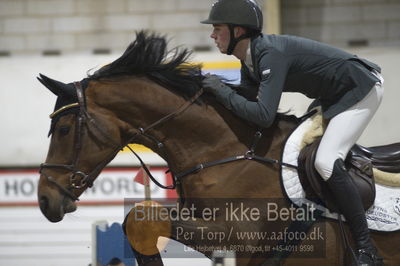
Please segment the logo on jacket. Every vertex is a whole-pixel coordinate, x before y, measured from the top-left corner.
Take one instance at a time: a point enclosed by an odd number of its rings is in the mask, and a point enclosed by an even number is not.
[[[270,74],[271,73],[271,69],[267,69],[262,71],[262,75],[266,76]]]
[[[269,68],[267,69],[262,71],[261,73],[262,75],[262,79],[264,80],[268,78],[271,73],[271,69]]]

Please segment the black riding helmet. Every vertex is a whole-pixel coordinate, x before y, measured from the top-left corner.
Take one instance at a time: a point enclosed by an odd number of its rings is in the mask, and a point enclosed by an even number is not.
[[[241,40],[252,36],[253,35],[261,33],[263,24],[263,17],[262,12],[255,0],[219,0],[214,3],[209,14],[209,18],[200,22],[203,24],[227,24],[229,28],[230,32],[230,42],[228,47],[227,54],[231,55],[237,43]],[[247,34],[235,38],[233,30],[235,26],[241,26],[247,28],[248,30]]]

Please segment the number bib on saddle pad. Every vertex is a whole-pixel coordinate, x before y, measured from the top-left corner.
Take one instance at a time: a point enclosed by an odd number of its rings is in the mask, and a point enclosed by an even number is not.
[[[376,195],[375,202],[366,212],[367,221],[370,229],[378,231],[395,231],[400,230],[400,187],[392,187],[375,183]],[[323,216],[328,218],[337,219],[339,214],[329,211],[320,201],[312,202],[306,198],[306,190],[303,188],[299,178],[299,174],[297,170],[283,165],[281,170],[282,186],[287,196],[295,205],[300,206],[304,204],[314,204],[315,208],[322,212]],[[321,121],[321,114],[317,113],[301,123],[289,137],[283,150],[282,158],[282,162],[298,166],[298,158],[303,147],[308,140],[304,140],[306,134],[311,131],[320,130],[315,135],[316,138],[322,134],[322,128],[317,129],[318,119]]]

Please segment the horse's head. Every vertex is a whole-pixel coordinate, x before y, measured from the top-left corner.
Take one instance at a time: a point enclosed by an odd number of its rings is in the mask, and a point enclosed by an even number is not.
[[[201,95],[202,78],[200,65],[189,64],[188,60],[190,53],[187,49],[176,49],[168,52],[166,38],[144,32],[139,32],[135,41],[131,43],[121,57],[97,70],[79,83],[64,84],[41,75],[39,81],[58,96],[55,110],[51,116],[52,120],[50,132],[51,140],[46,162],[41,165],[38,198],[41,211],[52,222],[61,221],[65,213],[76,210],[75,202],[85,189],[91,186],[94,180],[107,163],[111,161],[122,147],[129,143],[137,143],[142,144],[157,152],[167,161],[172,171],[182,171],[201,159],[205,152],[200,146],[207,142],[206,150],[214,149],[216,144],[229,146],[237,136],[231,133],[231,128],[239,128],[239,126],[232,126],[237,119],[230,115],[226,120],[231,121],[229,126],[224,122],[224,118],[216,112],[217,107],[208,108],[196,99]]]
[[[40,177],[38,189],[38,198],[41,211],[51,222],[57,222],[63,219],[64,214],[75,211],[76,207],[75,203],[86,188],[91,187],[94,180],[103,168],[116,154],[120,147],[121,137],[118,125],[110,115],[99,107],[94,108],[94,104],[85,99],[83,86],[87,85],[86,79],[78,83],[65,84],[40,74],[39,81],[58,96],[55,110],[50,116],[52,120],[50,130],[51,140],[46,161],[40,168]]]

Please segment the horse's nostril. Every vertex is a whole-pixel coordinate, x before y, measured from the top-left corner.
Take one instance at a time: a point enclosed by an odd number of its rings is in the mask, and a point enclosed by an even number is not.
[[[40,196],[39,199],[39,205],[41,210],[43,214],[45,214],[48,208],[48,204],[49,202],[48,198],[45,196]]]

